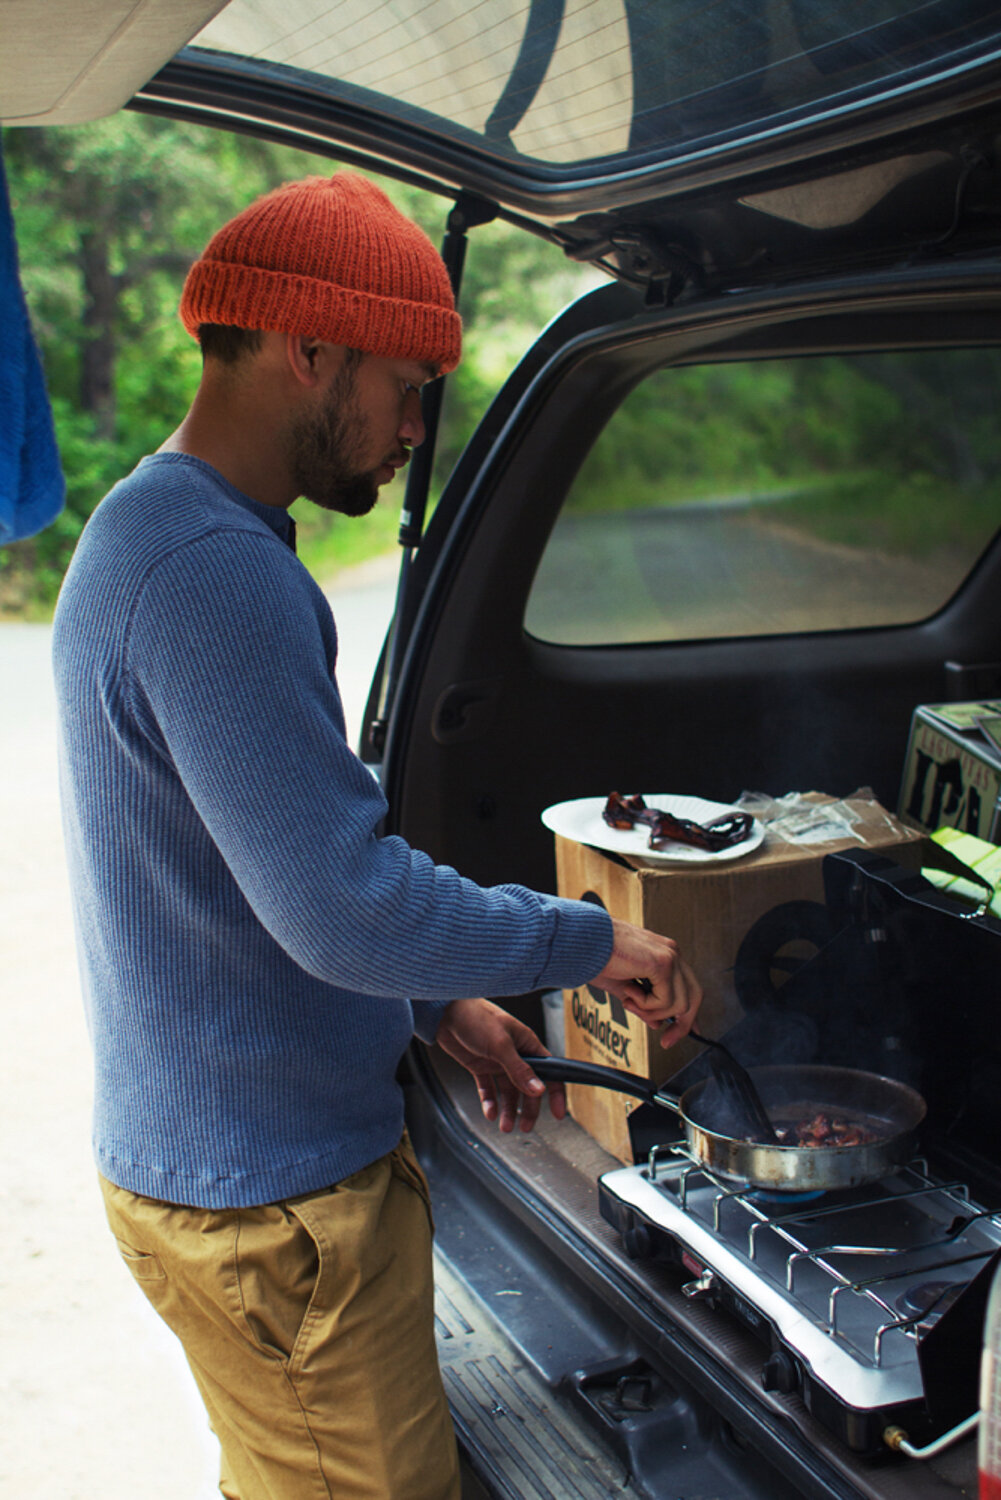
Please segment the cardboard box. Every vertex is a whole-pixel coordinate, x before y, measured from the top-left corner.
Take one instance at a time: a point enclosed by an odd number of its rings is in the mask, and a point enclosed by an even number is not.
[[[992,843],[1001,843],[1001,700],[917,706],[912,719],[898,808],[901,819],[910,826],[933,832],[942,827],[955,828]]]
[[[567,897],[600,901],[612,915],[675,938],[698,975],[705,993],[698,1026],[709,1037],[721,1036],[742,1014],[731,972],[741,942],[756,920],[777,905],[794,900],[824,902],[822,860],[829,852],[852,847],[880,848],[908,867],[920,868],[925,835],[904,825],[874,801],[861,796],[843,801],[808,793],[817,815],[795,843],[770,830],[760,848],[740,860],[709,865],[659,866],[610,854],[556,835],[558,892]],[[566,1056],[612,1066],[661,1082],[703,1050],[684,1041],[667,1051],[659,1046],[657,1034],[627,1012],[616,998],[590,986],[563,992]],[[611,1153],[626,1163],[632,1160],[627,1122],[636,1100],[598,1087],[569,1086],[568,1103],[571,1115]],[[770,825],[795,835],[796,824],[787,820]]]

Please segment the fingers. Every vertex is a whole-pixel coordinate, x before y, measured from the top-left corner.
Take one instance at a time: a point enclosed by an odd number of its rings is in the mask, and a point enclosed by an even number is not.
[[[687,1033],[693,1024],[702,1001],[702,989],[691,967],[683,958],[674,940],[613,918],[613,951],[605,969],[591,982],[617,996],[628,1010],[649,1026],[658,1027],[671,1018],[675,1024],[661,1036],[662,1045],[671,1046]]]
[[[703,998],[703,991],[694,972],[684,959],[679,962],[678,985],[683,997],[679,1002],[679,1009],[670,1015],[661,1029],[659,1041],[662,1048],[667,1049],[674,1045],[689,1033],[694,1026]]]
[[[476,1074],[474,1076],[482,1113],[487,1120],[492,1122],[498,1117],[498,1104],[492,1074]]]
[[[511,1044],[499,1050],[496,1061],[503,1067],[506,1082],[511,1086],[513,1092],[526,1096],[528,1102],[534,1101],[537,1105],[545,1093],[545,1084],[538,1077],[525,1059]],[[531,1040],[527,1042],[526,1050],[533,1055],[547,1055],[547,1050],[534,1034],[529,1032]]]
[[[563,1119],[567,1111],[564,1086],[556,1083],[541,1086],[541,1092],[524,1093],[512,1083],[508,1075],[483,1072],[476,1075],[476,1084],[482,1113],[489,1122],[497,1122],[502,1133],[511,1133],[517,1125],[523,1133],[531,1131],[539,1116],[543,1099],[548,1098],[548,1105],[554,1118]]]
[[[549,1052],[534,1031],[498,1006],[483,999],[454,1001],[442,1018],[436,1038],[438,1044],[474,1076],[482,1114],[490,1122],[496,1121],[501,1131],[509,1134],[519,1122],[522,1131],[531,1131],[538,1117],[542,1101],[547,1097],[554,1117],[561,1120],[566,1112],[565,1092],[561,1084],[546,1085],[534,1072],[525,1057]]]
[[[560,1120],[565,1119],[567,1112],[567,1105],[565,1087],[560,1083],[549,1083],[547,1087],[548,1102],[551,1113],[555,1119]]]
[[[668,994],[666,1000],[651,990],[640,990],[638,999],[630,986],[625,988],[627,992],[621,995],[624,1007],[650,1027],[661,1029],[661,1046],[671,1047],[689,1032],[694,1024],[703,998],[703,992],[691,967],[679,956],[674,969]]]
[[[502,1108],[502,1131],[505,1122],[509,1122],[507,1127],[513,1131],[516,1121],[520,1123],[521,1130],[525,1132],[531,1131],[538,1117],[542,1100],[546,1093],[545,1086],[541,1080],[535,1080],[540,1086],[539,1091],[526,1094],[502,1077],[497,1081],[504,1101]]]
[[[496,1061],[503,1069],[503,1073],[494,1071],[491,1077],[497,1109],[497,1115],[484,1113],[488,1119],[497,1118],[501,1133],[513,1132],[516,1124],[526,1133],[532,1130],[539,1116],[542,1100],[548,1097],[549,1107],[555,1118],[562,1119],[566,1113],[565,1090],[559,1083],[547,1085],[539,1078],[510,1040],[508,1044],[499,1047]],[[549,1055],[547,1049],[531,1029],[516,1023],[518,1045],[531,1055]]]

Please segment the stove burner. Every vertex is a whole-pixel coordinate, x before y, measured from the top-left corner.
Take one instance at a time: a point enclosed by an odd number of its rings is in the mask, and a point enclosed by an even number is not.
[[[964,1289],[966,1283],[942,1280],[930,1280],[909,1287],[896,1298],[895,1305],[906,1318],[924,1314],[933,1314],[936,1319],[948,1309]]]
[[[781,1349],[795,1365],[797,1385],[813,1413],[856,1452],[880,1452],[887,1423],[910,1420],[918,1406],[928,1413],[929,1437],[975,1406],[981,1330],[979,1288],[986,1294],[1001,1254],[1001,1214],[972,1201],[967,1185],[931,1174],[923,1159],[905,1165],[877,1182],[819,1195],[768,1191],[713,1174],[678,1144],[652,1152],[645,1165],[615,1169],[600,1178],[602,1214],[622,1234],[645,1231],[648,1250],[697,1278],[681,1289],[686,1298],[703,1299],[712,1310],[734,1317],[774,1351]]]
[[[822,1198],[826,1195],[824,1190],[814,1190],[798,1192],[775,1190],[757,1189],[748,1193],[748,1198],[750,1202],[758,1204],[783,1205],[796,1205],[815,1201]]]

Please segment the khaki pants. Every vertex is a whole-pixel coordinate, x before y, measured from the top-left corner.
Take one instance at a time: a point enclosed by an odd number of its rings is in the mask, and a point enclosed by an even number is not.
[[[425,1180],[406,1138],[392,1153],[332,1188],[263,1207],[220,1211],[175,1206],[133,1194],[101,1179],[108,1217],[122,1255],[145,1295],[182,1343],[222,1448],[221,1493],[232,1500],[458,1500],[460,1491],[454,1434],[437,1364],[434,1336],[430,1214]]]

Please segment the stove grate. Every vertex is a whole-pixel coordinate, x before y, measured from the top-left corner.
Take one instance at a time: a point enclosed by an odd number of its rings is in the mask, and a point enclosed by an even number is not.
[[[805,1310],[820,1330],[851,1350],[854,1358],[878,1371],[888,1357],[888,1338],[894,1334],[916,1344],[965,1283],[963,1267],[972,1274],[998,1251],[1001,1216],[971,1203],[966,1183],[934,1181],[924,1160],[918,1158],[871,1188],[828,1194],[818,1202],[813,1195],[764,1196],[753,1186],[728,1182],[694,1159],[681,1142],[652,1150],[644,1174],[688,1214],[711,1226],[713,1235],[740,1253],[751,1271],[779,1286],[787,1297]],[[945,1273],[937,1293],[918,1309],[900,1307],[910,1288],[927,1286],[936,1273]]]

